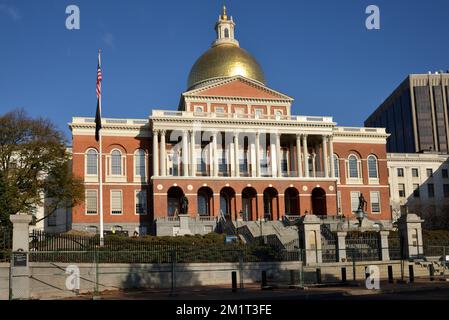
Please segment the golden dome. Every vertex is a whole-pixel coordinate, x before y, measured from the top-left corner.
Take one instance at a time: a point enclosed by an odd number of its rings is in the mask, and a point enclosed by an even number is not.
[[[201,56],[192,67],[188,79],[188,87],[189,89],[203,81],[239,75],[258,81],[265,85],[265,79],[262,69],[257,61],[245,50],[234,44],[228,43],[223,43],[212,47]]]

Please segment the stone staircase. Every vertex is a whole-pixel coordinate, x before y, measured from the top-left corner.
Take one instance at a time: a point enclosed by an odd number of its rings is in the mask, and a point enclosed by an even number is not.
[[[249,243],[262,236],[267,237],[276,237],[282,245],[290,243],[298,239],[298,230],[296,226],[290,226],[286,225],[281,221],[233,221],[232,223],[234,228],[238,234],[243,236],[245,243]]]
[[[425,272],[424,276],[430,276],[430,269],[433,268],[435,277],[442,277],[444,276],[449,277],[449,265],[443,261],[439,261],[438,259],[431,259],[427,260],[415,260],[415,264],[416,268],[424,273]]]

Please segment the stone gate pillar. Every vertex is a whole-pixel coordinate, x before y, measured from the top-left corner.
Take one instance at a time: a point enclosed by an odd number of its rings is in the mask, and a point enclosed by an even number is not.
[[[401,237],[403,243],[404,257],[408,259],[412,259],[419,258],[423,256],[423,247],[422,228],[422,224],[423,220],[415,214],[409,214],[403,215],[398,219],[398,227]]]
[[[12,299],[30,299],[30,275],[28,254],[29,252],[29,225],[32,219],[31,215],[22,214],[10,215],[10,220],[13,224],[13,235],[11,263],[12,281],[11,285],[12,289]]]
[[[309,264],[322,263],[322,250],[321,241],[320,220],[317,216],[313,215],[306,215],[301,218],[300,223],[300,228],[301,236],[303,239],[305,254],[304,252],[305,263],[309,265]]]
[[[388,231],[380,231],[380,235],[381,255],[382,261],[389,261],[390,259],[389,252],[389,248],[388,237],[390,232]]]
[[[337,233],[337,251],[338,261],[341,262],[345,262],[347,258],[346,251],[346,240],[347,232],[339,231]]]

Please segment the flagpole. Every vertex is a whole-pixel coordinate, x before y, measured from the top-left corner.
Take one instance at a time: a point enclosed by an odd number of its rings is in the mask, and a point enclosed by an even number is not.
[[[103,168],[102,145],[102,138],[101,127],[98,133],[99,135],[99,196],[100,218],[100,246],[104,246],[104,231],[103,208]],[[102,95],[100,94],[98,98],[99,100],[100,118],[100,122],[101,120]],[[98,60],[100,67],[101,65],[101,49],[99,49],[98,56]]]

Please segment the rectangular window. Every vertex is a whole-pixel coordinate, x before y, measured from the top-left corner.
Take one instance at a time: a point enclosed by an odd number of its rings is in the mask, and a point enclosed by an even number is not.
[[[85,200],[86,214],[87,215],[96,215],[97,213],[98,207],[98,203],[97,190],[86,190]]]
[[[122,208],[123,208],[122,203],[122,191],[120,190],[111,190],[111,215],[120,215],[123,213]]]
[[[427,177],[433,177],[433,169],[429,168],[427,170],[426,168]]]
[[[413,194],[414,198],[419,198],[420,196],[420,185],[418,184],[413,184]]]
[[[351,210],[353,214],[355,210],[356,212],[359,206],[359,200],[360,192],[351,192]]]
[[[397,168],[397,176],[400,177],[404,177],[404,169],[402,168]]]
[[[58,225],[57,224],[57,212],[59,211],[56,211],[52,213],[47,219],[47,224],[49,227],[54,226]]]
[[[255,109],[255,114],[256,118],[260,118],[263,114],[263,109]]]
[[[418,168],[412,168],[412,177],[419,177],[419,172]]]
[[[371,211],[373,213],[380,213],[380,193],[378,192],[370,192]]]
[[[442,178],[448,178],[448,169],[442,169]]]
[[[136,190],[135,193],[135,198],[136,214],[139,215],[146,215],[147,213],[147,194],[145,190]]]
[[[224,113],[224,107],[216,107],[215,110],[216,113]]]
[[[428,193],[428,197],[430,198],[434,198],[435,196],[434,188],[434,184],[429,184],[427,185]]]
[[[443,186],[443,190],[444,196],[445,198],[449,198],[449,184],[444,184]]]
[[[399,196],[401,198],[405,198],[405,184],[398,184]]]

